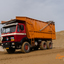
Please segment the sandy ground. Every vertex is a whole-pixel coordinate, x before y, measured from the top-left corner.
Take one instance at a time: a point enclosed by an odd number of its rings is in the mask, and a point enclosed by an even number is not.
[[[59,31],[61,32],[57,32],[56,35],[56,40],[53,40],[53,49],[41,50],[32,51],[29,53],[23,53],[19,51],[17,51],[13,54],[9,54],[4,50],[3,50],[1,46],[0,48],[0,64],[64,64],[64,31]],[[63,55],[63,58],[61,59],[56,59],[56,58],[59,53],[62,57]]]
[[[25,53],[25,54],[21,52],[16,52],[13,54],[9,54],[6,52],[0,52],[0,63],[3,64],[64,64],[64,58],[60,59],[56,59],[57,55],[57,54],[64,55],[64,49],[62,48],[53,48],[55,49],[42,50],[32,51],[29,53]]]

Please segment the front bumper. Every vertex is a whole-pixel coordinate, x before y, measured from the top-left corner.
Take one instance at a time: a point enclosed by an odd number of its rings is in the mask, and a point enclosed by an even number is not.
[[[21,42],[8,42],[4,43],[1,43],[0,46],[2,46],[4,48],[10,48],[21,49]]]
[[[4,48],[8,48],[12,47],[13,48],[14,47],[15,49],[15,45],[14,44],[13,46],[11,42],[6,42],[8,43],[0,43],[0,47],[1,46]]]

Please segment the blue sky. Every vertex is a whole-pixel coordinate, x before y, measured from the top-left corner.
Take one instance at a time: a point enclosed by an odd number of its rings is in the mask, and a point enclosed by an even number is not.
[[[17,16],[26,16],[36,19],[40,20],[45,21],[53,20],[55,22],[56,32],[59,31],[64,30],[64,0],[0,0],[0,22],[3,21],[7,21],[11,19],[13,19]],[[0,25],[0,29],[2,26],[3,25]]]

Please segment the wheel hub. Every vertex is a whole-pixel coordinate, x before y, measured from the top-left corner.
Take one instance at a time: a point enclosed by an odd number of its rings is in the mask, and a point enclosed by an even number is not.
[[[25,50],[28,50],[28,45],[25,45]]]
[[[46,48],[46,44],[44,44],[43,47]]]

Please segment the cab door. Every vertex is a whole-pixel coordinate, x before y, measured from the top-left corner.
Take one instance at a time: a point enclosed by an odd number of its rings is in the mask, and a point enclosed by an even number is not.
[[[17,29],[18,38],[17,36],[18,40],[19,43],[22,39],[22,38],[26,37],[26,33],[25,24],[19,23]]]

